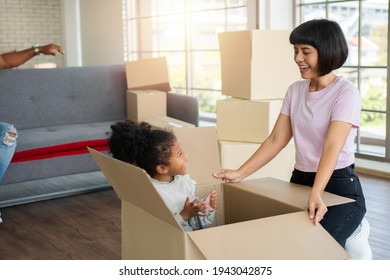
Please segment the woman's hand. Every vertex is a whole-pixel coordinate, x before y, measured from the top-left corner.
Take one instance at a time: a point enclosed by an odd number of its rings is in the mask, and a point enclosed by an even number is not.
[[[320,194],[316,192],[311,192],[309,196],[308,202],[309,212],[309,218],[313,220],[314,224],[317,225],[323,218],[327,211],[327,208],[322,199]]]
[[[212,174],[214,178],[221,179],[226,183],[240,182],[242,180],[240,172],[237,170],[224,169],[220,171],[222,172]]]

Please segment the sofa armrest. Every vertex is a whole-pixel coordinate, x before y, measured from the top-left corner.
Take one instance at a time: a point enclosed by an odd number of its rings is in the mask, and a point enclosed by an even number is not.
[[[167,115],[170,117],[193,124],[196,126],[199,126],[199,112],[198,101],[196,97],[182,94],[172,93],[167,93]]]

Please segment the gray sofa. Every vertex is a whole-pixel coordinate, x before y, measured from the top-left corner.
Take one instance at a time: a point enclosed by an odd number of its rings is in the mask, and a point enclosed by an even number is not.
[[[67,144],[82,143],[107,138],[111,124],[126,117],[126,78],[124,65],[105,65],[107,66],[78,67],[47,69],[16,69],[0,71],[0,121],[14,124],[18,131],[17,147],[15,155],[21,155],[20,151],[33,150]],[[30,160],[11,163],[0,185],[0,207],[84,192],[110,187],[96,164],[88,153],[83,153],[64,156],[60,155],[37,160]],[[198,104],[196,98],[179,94],[169,93],[167,99],[167,112],[168,116],[198,125]],[[61,151],[65,154],[69,151]]]

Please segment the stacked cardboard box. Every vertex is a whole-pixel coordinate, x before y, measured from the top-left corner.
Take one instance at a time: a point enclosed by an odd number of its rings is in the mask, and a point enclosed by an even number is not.
[[[287,87],[293,82],[299,79],[299,73],[293,59],[293,51],[288,39],[290,31],[281,30],[275,31],[248,30],[219,33],[219,41],[221,57],[221,68],[222,94],[230,97],[217,102],[217,126],[222,168],[230,169],[238,168],[265,140],[271,132],[279,114]],[[280,154],[263,169],[253,175],[249,178],[258,178],[270,176],[288,181],[295,162],[295,148],[291,142]]]
[[[136,122],[145,121],[156,127],[163,128],[189,127],[194,125],[182,121],[167,117],[167,94],[171,89],[169,81],[167,62],[165,57],[160,57],[128,62],[125,63],[126,70],[127,88],[127,118]]]
[[[199,197],[203,197],[212,190],[217,190],[219,205],[213,227],[191,232],[184,232],[176,219],[171,213],[143,170],[132,165],[114,159],[102,153],[90,149],[91,154],[121,199],[122,205],[122,259],[129,259],[268,259],[272,260],[301,259],[345,259],[350,258],[345,250],[320,226],[315,226],[307,215],[307,198],[311,188],[268,177],[227,184],[212,177],[211,173],[220,168],[216,127],[190,127],[190,128],[174,130],[189,158],[188,172],[197,183],[196,193]],[[326,205],[336,205],[349,202],[352,200],[324,192],[323,198]]]
[[[267,177],[271,177],[286,181],[290,180],[294,164],[295,148],[293,144],[289,144],[269,163],[257,171],[246,178],[247,179],[251,179]],[[261,144],[229,141],[225,141],[219,140],[219,146],[222,168],[227,169],[237,169],[248,159],[254,154]]]

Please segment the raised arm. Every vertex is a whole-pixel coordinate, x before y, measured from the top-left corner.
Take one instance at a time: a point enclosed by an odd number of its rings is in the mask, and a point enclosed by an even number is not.
[[[35,56],[40,54],[51,55],[55,56],[59,53],[64,54],[64,51],[61,46],[54,44],[47,44],[49,45],[32,47],[21,51],[16,51],[5,53],[0,56],[0,69],[7,69],[17,67],[23,64],[31,59]]]

